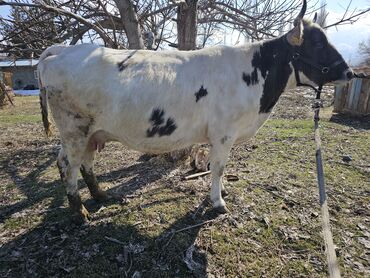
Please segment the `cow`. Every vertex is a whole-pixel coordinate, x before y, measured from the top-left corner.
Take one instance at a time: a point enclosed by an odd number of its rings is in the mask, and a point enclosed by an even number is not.
[[[233,47],[218,46],[192,51],[117,50],[86,44],[71,46],[51,46],[42,53],[38,66],[42,115],[45,129],[49,134],[48,103],[59,132],[62,146],[56,162],[65,185],[70,207],[76,217],[82,221],[88,220],[89,215],[81,200],[77,186],[79,168],[94,200],[103,200],[109,197],[99,186],[93,170],[94,155],[103,149],[105,142],[118,141],[131,149],[147,153],[162,153],[184,148],[200,143],[210,143],[210,159],[211,181],[210,199],[216,212],[225,214],[227,210],[223,196],[224,188],[221,179],[232,145],[251,138],[269,117],[274,106],[283,92],[304,82],[313,86],[319,86],[329,82],[349,81],[353,76],[353,72],[333,45],[329,43],[326,35],[322,28],[312,21],[303,18],[308,4],[303,0],[302,8],[294,23],[293,29],[278,38]]]

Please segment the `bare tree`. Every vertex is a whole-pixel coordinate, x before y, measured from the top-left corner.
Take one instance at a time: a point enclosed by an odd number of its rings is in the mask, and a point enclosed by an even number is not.
[[[56,0],[0,0],[0,5],[8,5],[22,14],[22,20],[17,20],[12,12],[10,18],[0,17],[0,52],[19,54],[32,51],[37,55],[46,47],[57,42],[66,42],[74,45],[80,41],[89,41],[114,48],[161,49],[169,45],[177,47],[182,50],[189,50],[203,47],[209,43],[220,43],[220,34],[235,32],[240,36],[252,41],[280,35],[293,19],[301,4],[301,0],[248,0],[244,1],[234,0],[97,0],[90,1],[84,0],[69,1]],[[342,19],[330,26],[341,24],[352,23],[369,10],[358,10],[350,11],[348,7]],[[34,39],[31,34],[35,34]]]
[[[364,41],[359,44],[359,50],[360,54],[364,57],[364,61],[362,63],[363,65],[370,66],[370,37],[366,40],[368,41]]]
[[[169,13],[173,16],[175,9],[180,3],[167,4],[169,2],[158,0],[154,1],[138,0],[102,0],[88,1],[84,0],[76,1],[71,1],[51,0],[46,3],[46,1],[17,1],[0,1],[0,5],[9,5],[14,9],[19,8],[27,17],[24,18],[27,24],[34,26],[44,24],[44,20],[39,17],[32,17],[30,13],[30,9],[35,9],[42,13],[49,14],[51,18],[58,18],[55,23],[58,31],[55,37],[62,37],[71,44],[77,44],[79,40],[88,38],[93,42],[116,48],[144,48],[145,44],[143,40],[143,30],[150,29],[160,30],[160,26],[165,27],[167,22],[170,20]],[[0,28],[2,39],[0,40],[2,52],[14,52],[14,47],[8,39],[15,34],[13,33],[21,31],[14,25],[14,32],[9,32],[10,29]],[[0,17],[0,26],[6,24],[11,26],[13,19],[11,14],[10,18]],[[53,43],[44,38],[44,48]],[[25,39],[23,48],[29,47],[29,41]],[[54,13],[54,17],[50,15],[50,11]],[[157,26],[148,26],[155,23]],[[162,38],[164,32],[161,32]],[[156,40],[157,45],[158,49],[158,41]]]
[[[197,29],[197,10],[198,0],[187,0],[180,4],[178,8],[177,17],[176,24],[177,22],[178,44],[178,50],[192,50],[196,49]]]
[[[366,8],[362,10],[355,9],[351,10],[350,11],[350,6],[352,2],[351,0],[341,18],[337,21],[333,23],[329,24],[326,25],[325,28],[329,28],[339,26],[339,25],[352,24],[356,22],[360,17],[370,12],[370,8]]]
[[[144,44],[143,40],[141,36],[141,29],[139,24],[136,10],[134,5],[132,1],[128,0],[113,0],[116,4],[120,14],[122,23],[124,27],[127,37],[129,44],[129,48],[134,49],[144,49]]]

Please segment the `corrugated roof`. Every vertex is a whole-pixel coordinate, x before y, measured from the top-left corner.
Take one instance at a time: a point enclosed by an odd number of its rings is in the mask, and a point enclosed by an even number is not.
[[[34,66],[38,64],[39,60],[37,59],[22,59],[24,60],[8,61],[0,61],[0,67],[11,67],[15,66],[19,67],[26,66]]]
[[[353,70],[357,73],[365,73],[366,75],[370,75],[370,66],[361,66],[357,67],[354,67]]]

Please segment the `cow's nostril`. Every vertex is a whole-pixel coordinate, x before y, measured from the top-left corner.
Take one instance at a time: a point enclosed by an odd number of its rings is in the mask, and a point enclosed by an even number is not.
[[[355,76],[354,75],[352,70],[348,70],[350,71],[347,71],[346,75],[347,79],[351,79]]]

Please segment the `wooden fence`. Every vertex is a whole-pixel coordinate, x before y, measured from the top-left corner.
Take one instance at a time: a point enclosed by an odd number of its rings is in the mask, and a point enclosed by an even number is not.
[[[370,115],[370,79],[360,79],[356,78],[347,84],[343,85],[337,85],[335,88],[334,112],[341,113],[346,113],[356,115]],[[368,72],[368,69],[362,71]]]

